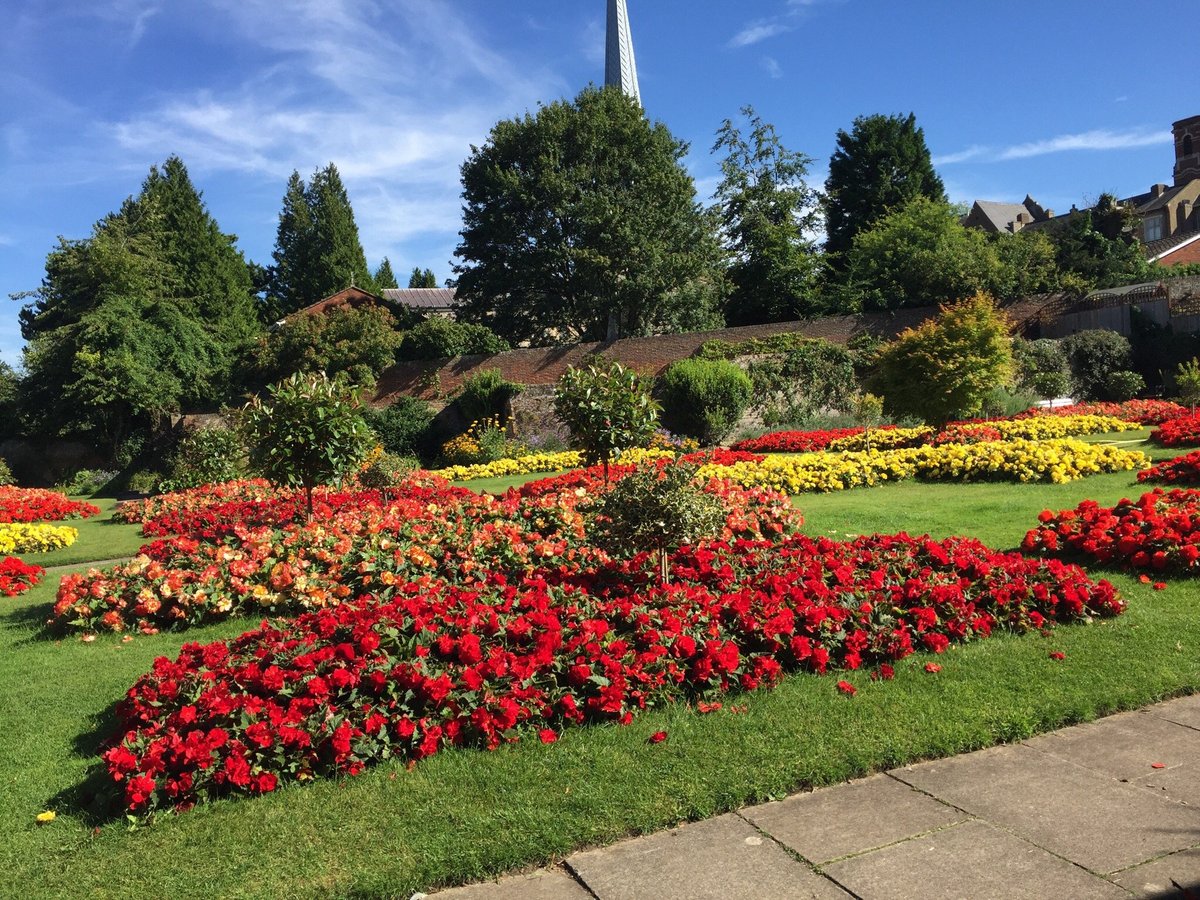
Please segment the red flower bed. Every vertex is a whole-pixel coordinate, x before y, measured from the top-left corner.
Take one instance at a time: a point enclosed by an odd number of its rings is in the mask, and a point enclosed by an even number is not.
[[[173,528],[186,523],[197,531],[147,544],[133,560],[107,569],[63,576],[50,624],[56,630],[108,631],[177,629],[234,615],[289,614],[335,605],[356,594],[381,590],[394,583],[426,576],[468,585],[485,579],[489,571],[518,572],[605,558],[585,543],[580,503],[603,488],[590,483],[586,492],[564,487],[545,494],[512,492],[500,499],[456,488],[414,485],[401,489],[385,507],[376,493],[350,495],[343,509],[311,523],[289,523],[278,527],[257,524],[263,508],[257,504],[219,504],[170,519]],[[714,479],[705,489],[721,497],[727,510],[725,538],[775,538],[799,525],[801,519],[786,496],[764,489],[742,489]],[[208,518],[212,509],[246,512],[250,521],[221,522]]]
[[[727,449],[718,447],[697,451],[680,457],[680,462],[691,464],[699,466],[709,464],[727,466],[742,462],[760,463],[766,458],[761,454],[740,450]]]
[[[39,582],[44,577],[44,569],[38,565],[26,563],[16,557],[5,557],[0,562],[0,595],[11,597],[21,594]]]
[[[214,795],[267,793],[286,781],[360,772],[368,764],[390,758],[420,759],[452,745],[494,748],[527,732],[549,741],[560,729],[580,722],[627,721],[648,705],[773,685],[786,671],[848,669],[900,659],[919,649],[941,652],[952,642],[987,636],[995,628],[1022,630],[1122,611],[1124,605],[1108,582],[1092,582],[1075,566],[992,552],[974,540],[874,536],[844,543],[795,535],[780,542],[719,542],[687,549],[672,558],[673,584],[648,583],[644,561],[567,563],[532,571],[522,577],[492,570],[483,581],[465,588],[427,577],[374,586],[371,595],[288,622],[266,623],[233,641],[185,645],[175,661],[162,657],[135,683],[118,709],[119,733],[104,756],[110,775],[122,788],[129,813],[190,806]]]
[[[1200,449],[1161,463],[1138,473],[1138,481],[1149,482],[1171,484],[1193,484],[1200,483]]]
[[[1022,549],[1058,555],[1074,554],[1088,557],[1100,563],[1132,568],[1192,572],[1200,566],[1200,491],[1185,489],[1166,491],[1157,488],[1134,501],[1125,499],[1112,508],[1103,507],[1094,501],[1084,501],[1075,509],[1056,513],[1046,510],[1039,515],[1040,526],[1028,532],[1023,541]]]
[[[1150,434],[1150,440],[1162,446],[1171,447],[1200,445],[1200,417],[1185,416],[1180,418],[1172,419],[1164,422]]]
[[[0,486],[0,523],[47,521],[57,521],[70,518],[86,518],[100,513],[99,507],[80,501],[74,501],[59,492],[33,488],[10,486]]]
[[[1130,422],[1137,422],[1143,425],[1157,425],[1171,419],[1189,415],[1189,409],[1173,402],[1153,399],[1118,402],[1087,402],[1051,409],[1035,407],[1013,418],[1027,418],[1040,415],[1070,416],[1079,415],[1088,415],[1111,416]]]
[[[731,450],[759,453],[788,452],[815,452],[827,449],[830,443],[836,440],[861,434],[864,429],[860,427],[807,431],[783,431],[771,433],[737,442],[731,446]],[[887,425],[875,430],[887,430],[896,426]]]
[[[951,423],[933,437],[930,443],[935,446],[951,443],[958,444],[970,444],[991,441],[1003,441],[1005,438],[999,430],[984,423],[977,423],[964,422],[960,423]]]

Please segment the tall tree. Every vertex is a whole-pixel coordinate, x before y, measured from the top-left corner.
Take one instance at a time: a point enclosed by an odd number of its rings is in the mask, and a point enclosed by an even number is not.
[[[587,88],[572,102],[556,101],[521,119],[498,122],[483,147],[475,147],[462,167],[464,222],[457,254],[463,262],[456,266],[460,318],[486,325],[513,342],[548,343],[703,327],[715,323],[720,280],[719,249],[711,219],[696,203],[694,182],[681,163],[688,146],[673,137],[664,125],[649,123],[639,105],[619,90]]]
[[[307,186],[296,171],[290,176],[280,215],[269,288],[269,316],[278,318],[352,285],[375,291],[375,283],[369,272],[348,195],[335,165],[331,162],[323,169],[316,170]]]
[[[210,407],[229,398],[233,363],[256,333],[250,272],[230,236],[222,233],[205,208],[181,161],[172,157],[161,170],[153,167],[138,197],[125,200],[120,210],[99,221],[87,240],[61,240],[48,256],[43,284],[20,314],[22,333],[26,340],[23,403],[32,426],[45,433],[91,435],[112,450],[134,429],[147,426],[154,415],[186,407]]]
[[[374,286],[377,291],[381,291],[389,289],[397,289],[399,285],[388,258],[384,257],[379,267],[374,274],[373,278]]]
[[[814,290],[819,261],[813,234],[819,223],[818,197],[805,181],[812,159],[804,154],[788,150],[782,144],[773,125],[763,122],[748,105],[741,112],[749,127],[748,136],[729,118],[719,129],[713,152],[726,152],[720,166],[724,177],[716,193],[726,249],[732,257],[728,274],[731,290],[726,300],[725,317],[729,324],[738,325],[787,320],[811,314],[819,309]]]
[[[944,185],[934,170],[923,132],[916,124],[915,115],[904,116],[879,114],[855,118],[850,134],[839,129],[836,139],[837,148],[831,158],[826,186],[826,251],[832,254],[842,254],[849,250],[857,233],[868,228],[882,216],[919,196],[939,201],[946,201]]]
[[[436,277],[432,270],[428,268],[422,270],[418,267],[414,267],[410,276],[408,284],[408,288],[434,288],[438,287]]]
[[[1081,294],[1093,289],[1113,287],[1149,280],[1155,276],[1154,267],[1146,260],[1140,244],[1134,236],[1131,210],[1122,207],[1111,194],[1102,194],[1092,208],[1071,214],[1062,226],[1046,230],[1055,247],[1055,255],[1065,288]]]

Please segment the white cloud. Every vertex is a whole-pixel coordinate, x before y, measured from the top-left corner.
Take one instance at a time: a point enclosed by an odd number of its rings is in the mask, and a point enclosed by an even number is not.
[[[790,26],[778,21],[760,21],[749,25],[731,39],[729,43],[730,47],[739,48],[755,44],[791,30]]]
[[[780,79],[783,75],[783,70],[778,61],[774,57],[763,57],[762,65],[772,79]]]
[[[933,159],[935,165],[946,165],[973,160],[992,162],[1031,158],[1055,153],[1081,151],[1103,151],[1129,149],[1170,143],[1172,139],[1170,131],[1138,129],[1120,132],[1103,129],[1098,129],[1080,133],[1061,135],[1055,137],[998,148],[974,145],[962,151],[938,156]]]

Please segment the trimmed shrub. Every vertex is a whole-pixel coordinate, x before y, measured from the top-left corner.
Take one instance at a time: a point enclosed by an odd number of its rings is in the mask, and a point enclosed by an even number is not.
[[[555,391],[554,411],[570,430],[573,442],[583,452],[585,464],[602,464],[606,484],[611,460],[623,450],[645,446],[657,429],[660,406],[651,396],[648,384],[638,373],[618,363],[600,358],[581,368],[569,367],[559,381]]]
[[[502,424],[506,418],[506,407],[509,400],[521,392],[522,386],[504,379],[499,369],[484,369],[473,374],[465,380],[455,402],[464,420],[468,422],[473,422],[496,417]]]
[[[158,486],[161,491],[177,491],[208,484],[235,480],[245,475],[247,451],[241,435],[236,430],[215,426],[200,428],[190,432],[182,439],[174,456],[167,476]],[[130,490],[144,490],[134,487],[131,479]]]
[[[366,417],[369,425],[378,437],[381,444],[388,453],[400,456],[422,456],[429,452],[430,431],[435,415],[433,410],[425,401],[402,395],[393,404],[381,409],[367,411]]]
[[[669,366],[659,380],[658,390],[663,406],[663,421],[672,432],[691,436],[707,444],[716,444],[731,430],[748,406],[753,392],[751,380],[739,367],[725,360],[693,359],[678,360]]]
[[[1030,341],[1016,339],[1013,348],[1018,370],[1018,387],[1023,391],[1032,392],[1044,399],[1051,399],[1066,395],[1071,385],[1071,372],[1067,357],[1061,342],[1053,339],[1041,339]]]
[[[1062,344],[1077,391],[1077,398],[1093,400],[1121,400],[1129,398],[1112,396],[1112,388],[1120,389],[1128,386],[1128,380],[1118,379],[1110,384],[1109,378],[1115,373],[1132,368],[1132,349],[1129,340],[1116,332],[1096,329],[1078,332],[1063,339]]]
[[[5,459],[0,456],[0,486],[15,484],[15,479]]]
[[[480,325],[454,322],[439,316],[432,316],[406,332],[397,352],[397,358],[401,360],[424,360],[482,354],[492,354],[510,350],[511,346],[506,341],[484,326]]]

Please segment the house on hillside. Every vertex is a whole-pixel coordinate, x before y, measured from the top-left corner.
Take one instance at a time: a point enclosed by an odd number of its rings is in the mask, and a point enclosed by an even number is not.
[[[1163,265],[1173,265],[1200,262],[1200,157],[1200,115],[1172,123],[1175,159],[1172,186],[1156,182],[1147,192],[1118,200],[1119,204],[1133,211],[1137,220],[1137,235],[1148,259]],[[1040,207],[1028,195],[1021,204],[976,201],[963,221],[964,225],[995,233],[1015,233],[1027,227],[1043,228],[1067,221],[1077,210],[1058,216]]]
[[[312,315],[323,315],[335,309],[344,308],[356,309],[374,306],[383,308],[403,319],[416,315],[424,318],[433,315],[454,318],[454,300],[455,290],[451,288],[421,288],[385,289],[378,295],[357,287],[351,286],[302,308],[289,316]]]

